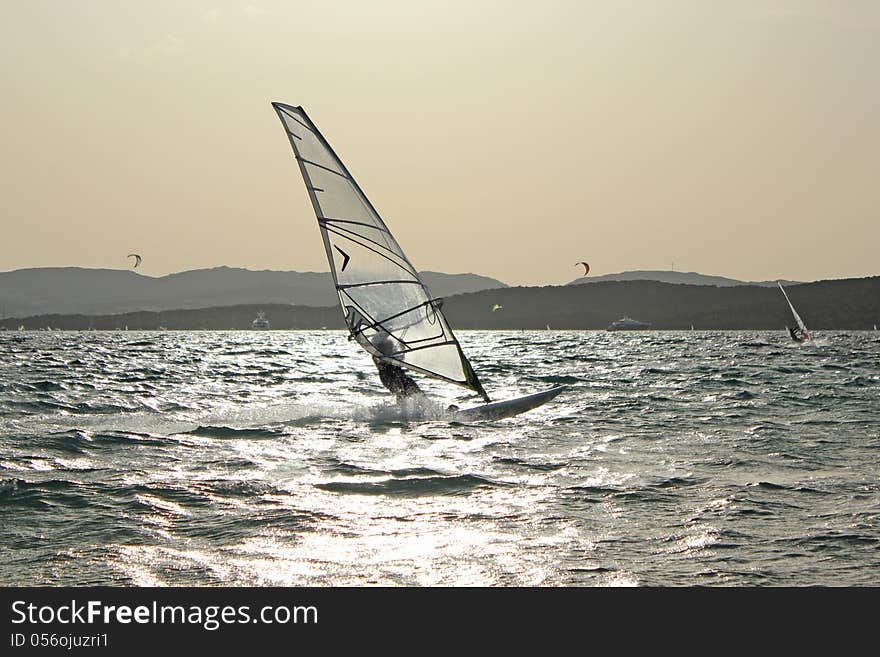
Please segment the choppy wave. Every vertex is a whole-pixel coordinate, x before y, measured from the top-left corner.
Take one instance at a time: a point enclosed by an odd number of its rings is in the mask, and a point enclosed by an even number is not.
[[[186,433],[190,435],[214,438],[276,438],[283,434],[279,431],[270,429],[246,428],[238,428],[223,426],[200,426]]]
[[[0,345],[11,357],[0,360],[0,496],[7,558],[0,562],[0,584],[49,585],[360,585],[367,576],[377,584],[574,586],[641,585],[877,585],[880,539],[880,482],[875,463],[880,441],[876,417],[880,378],[880,340],[866,332],[827,334],[811,348],[790,348],[784,332],[652,332],[628,334],[562,331],[459,332],[458,337],[493,398],[511,397],[563,383],[568,389],[551,403],[515,418],[490,422],[456,422],[445,407],[479,404],[464,388],[420,380],[434,403],[399,407],[380,385],[369,359],[339,332],[270,332],[78,333],[0,333]]]
[[[316,488],[331,492],[365,495],[413,496],[458,495],[468,494],[478,488],[487,487],[494,487],[502,485],[486,478],[474,475],[452,475],[442,476],[393,478],[377,481],[335,481],[315,484]]]

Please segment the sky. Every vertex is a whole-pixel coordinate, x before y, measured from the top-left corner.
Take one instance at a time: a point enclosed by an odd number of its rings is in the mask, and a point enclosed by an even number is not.
[[[640,268],[695,271],[747,280],[840,278],[879,275],[880,210],[880,3],[870,0],[612,0],[274,1],[5,0],[0,35],[0,222],[0,271],[53,265],[128,269],[131,251],[144,256],[138,271],[149,276],[222,265],[259,270],[327,271],[327,262],[306,191],[271,100],[303,106],[351,171],[417,268],[427,270],[488,275],[513,285],[555,285],[573,280],[583,259],[596,275]]]

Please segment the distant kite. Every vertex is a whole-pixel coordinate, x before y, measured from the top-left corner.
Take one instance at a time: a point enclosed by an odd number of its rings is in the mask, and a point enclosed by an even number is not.
[[[498,304],[494,304],[492,308],[492,311],[493,313],[497,311],[498,310],[503,309],[503,306]]]
[[[590,267],[588,263],[584,262],[579,262],[574,264],[574,266],[583,265],[585,269],[583,276],[585,276],[589,273],[590,269]]]
[[[135,258],[135,262],[132,268],[136,268],[140,265],[142,258],[140,255],[132,253],[127,256],[128,257],[133,257]]]

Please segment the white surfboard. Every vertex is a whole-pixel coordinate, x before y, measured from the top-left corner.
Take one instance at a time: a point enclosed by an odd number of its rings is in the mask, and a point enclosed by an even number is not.
[[[567,386],[558,386],[548,390],[516,398],[489,403],[474,407],[463,409],[453,412],[454,419],[471,420],[500,419],[513,416],[534,409],[557,397]]]

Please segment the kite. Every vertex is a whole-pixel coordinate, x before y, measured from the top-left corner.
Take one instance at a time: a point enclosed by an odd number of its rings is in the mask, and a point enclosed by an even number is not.
[[[590,267],[588,263],[584,262],[579,262],[574,264],[574,266],[583,265],[585,269],[583,276],[585,276],[589,273],[590,269]]]
[[[133,266],[133,268],[137,268],[141,262],[142,259],[140,255],[132,253],[127,256],[128,257],[133,257],[135,258],[135,262]]]

